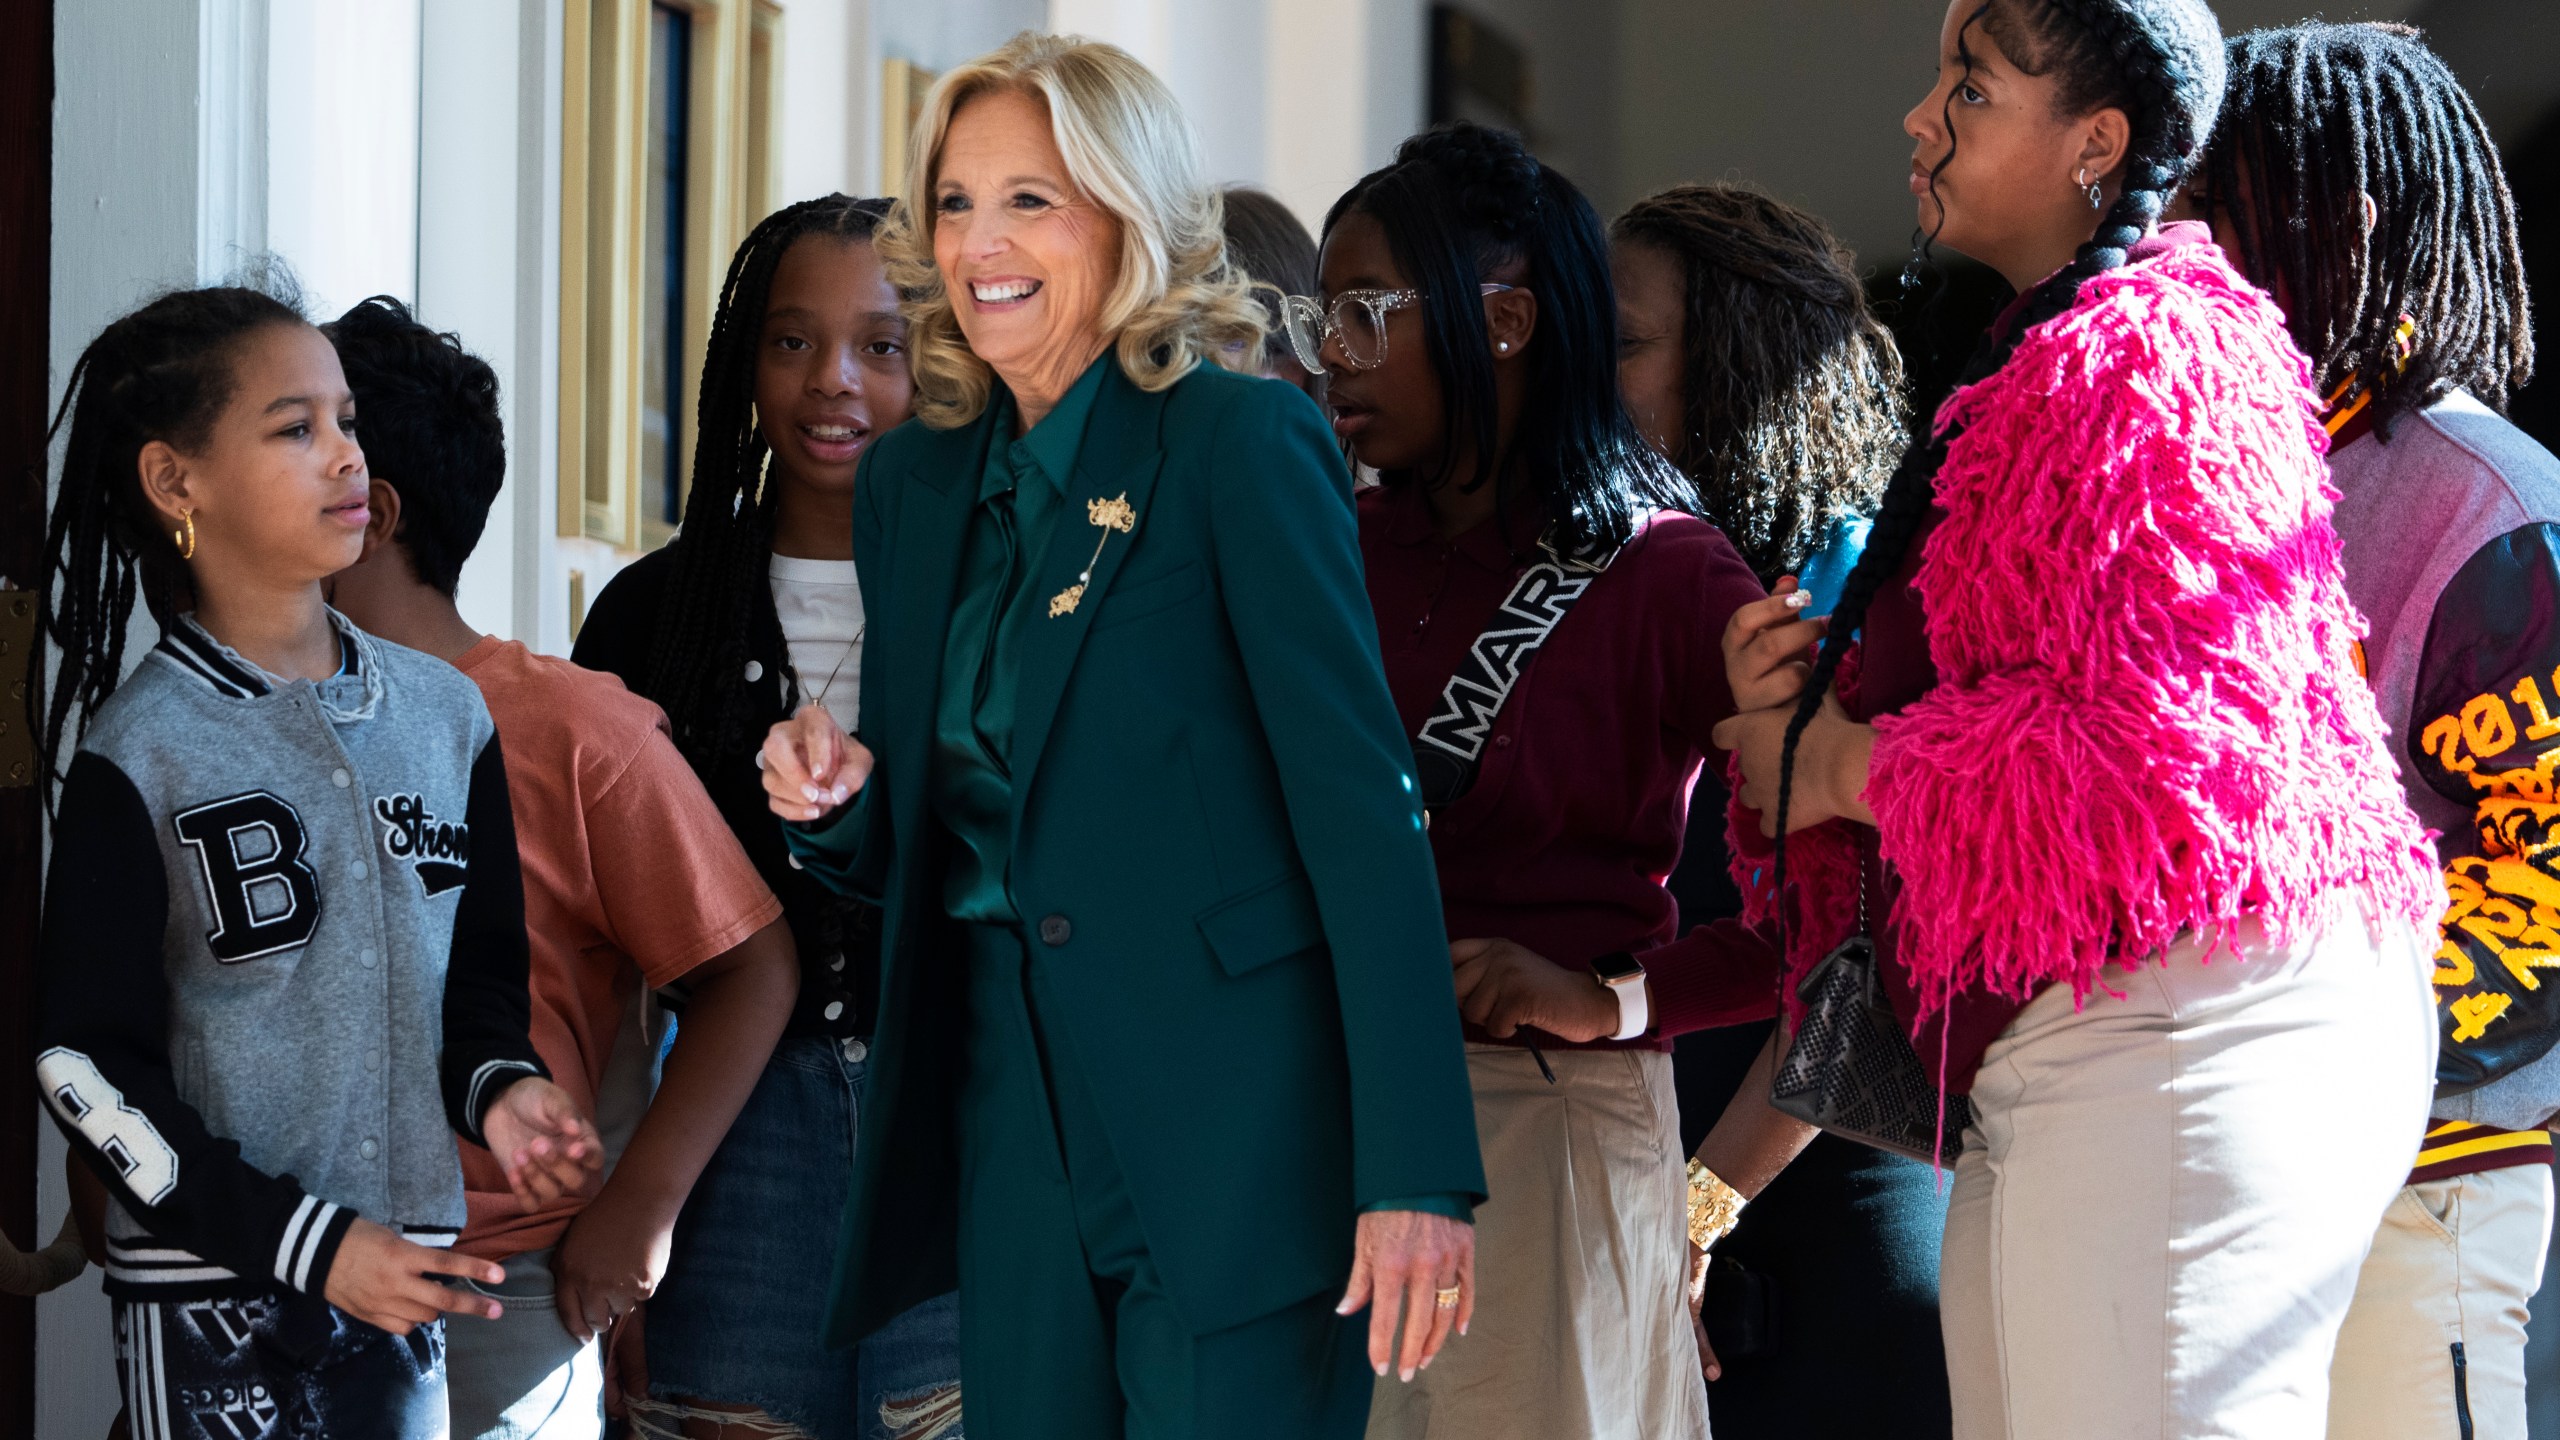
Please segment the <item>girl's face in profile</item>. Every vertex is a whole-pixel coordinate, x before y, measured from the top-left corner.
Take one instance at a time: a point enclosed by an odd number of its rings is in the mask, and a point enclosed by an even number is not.
[[[356,562],[370,517],[368,472],[356,438],[355,404],[331,341],[307,324],[281,322],[260,327],[237,340],[230,362],[231,396],[201,441],[183,448],[153,440],[140,451],[139,470],[146,493],[170,531],[183,534],[192,511],[196,572],[229,571],[266,583],[314,583]]]
[[[765,314],[755,382],[758,423],[784,483],[850,493],[859,459],[876,437],[910,417],[913,391],[907,356],[907,327],[877,253],[867,237],[806,236],[794,243],[777,264]]]

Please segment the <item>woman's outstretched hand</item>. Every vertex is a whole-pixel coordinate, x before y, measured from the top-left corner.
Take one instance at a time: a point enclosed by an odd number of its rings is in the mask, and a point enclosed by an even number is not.
[[[865,786],[875,764],[872,752],[848,735],[821,704],[803,705],[791,718],[772,727],[757,758],[771,811],[786,820],[812,822],[851,800]]]
[[[1729,618],[1721,643],[1736,711],[1747,713],[1792,703],[1802,692],[1811,671],[1810,650],[1827,633],[1827,617],[1804,617],[1810,598],[1792,575],[1781,577],[1769,598],[1737,608]]]
[[[1369,1357],[1377,1374],[1384,1377],[1392,1364],[1408,1382],[1435,1357],[1453,1332],[1464,1335],[1470,1322],[1475,1298],[1473,1225],[1444,1216],[1425,1212],[1384,1210],[1362,1213],[1356,1221],[1355,1256],[1350,1282],[1336,1313],[1347,1316],[1370,1308]],[[1454,1304],[1439,1304],[1439,1293],[1455,1290]],[[1400,1314],[1404,1321],[1401,1346],[1396,1342]]]

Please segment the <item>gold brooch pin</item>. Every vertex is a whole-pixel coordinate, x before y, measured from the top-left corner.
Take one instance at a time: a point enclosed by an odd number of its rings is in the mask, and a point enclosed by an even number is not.
[[[1049,603],[1048,616],[1054,618],[1075,613],[1110,534],[1114,531],[1126,533],[1133,529],[1136,517],[1134,508],[1128,503],[1125,492],[1110,500],[1091,500],[1087,502],[1089,522],[1102,530],[1093,555],[1079,575],[1076,583],[1059,592]]]

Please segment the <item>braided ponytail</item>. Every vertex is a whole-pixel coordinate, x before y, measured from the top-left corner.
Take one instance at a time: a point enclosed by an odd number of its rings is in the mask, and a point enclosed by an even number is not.
[[[644,691],[666,711],[676,744],[698,771],[709,774],[721,758],[734,756],[764,724],[738,677],[753,654],[787,654],[767,578],[777,498],[767,476],[768,450],[754,404],[758,354],[773,280],[784,254],[803,237],[866,242],[887,214],[889,201],[832,195],[791,205],[765,218],[741,243],[727,272],[701,370],[692,475],[681,530],[669,545],[672,567]]]
[[[2057,76],[2062,112],[2079,116],[2107,106],[2124,110],[2131,127],[2122,191],[2072,261],[2028,293],[2012,320],[1985,338],[1957,380],[1957,390],[1990,377],[2006,363],[2026,331],[2069,310],[2088,280],[2127,263],[2130,250],[2153,228],[2176,188],[2193,168],[2214,125],[2224,87],[2224,51],[2218,23],[2203,0],[1989,0],[1966,25],[1978,22],[2025,73]],[[1865,551],[1846,580],[1807,684],[1784,733],[1775,826],[1778,833],[1773,878],[1783,896],[1786,828],[1795,759],[1803,733],[1820,708],[1874,596],[1901,568],[1933,505],[1934,481],[1956,432],[1934,429],[1926,441],[1913,445],[1889,482]]]
[[[181,553],[142,489],[138,459],[153,440],[188,451],[204,446],[235,387],[233,364],[243,339],[270,325],[304,323],[289,275],[274,267],[253,286],[241,285],[168,292],[107,326],[79,356],[48,434],[49,440],[69,425],[58,491],[47,529],[45,569],[39,584],[43,633],[59,651],[59,667],[49,684],[45,666],[34,666],[28,712],[41,725],[41,771],[49,804],[61,779],[60,756],[66,737],[74,744],[122,679],[125,636],[137,595],[164,626],[191,603],[192,593]]]

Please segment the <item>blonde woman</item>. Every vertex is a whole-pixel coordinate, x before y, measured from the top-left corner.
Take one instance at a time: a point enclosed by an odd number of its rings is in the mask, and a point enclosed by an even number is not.
[[[1219,198],[1201,181],[1192,132],[1162,83],[1120,50],[1028,34],[939,82],[882,247],[909,312],[918,419],[877,441],[856,482],[854,547],[870,625],[856,739],[815,705],[773,729],[762,752],[767,792],[805,869],[885,907],[883,979],[871,1077],[837,1267],[831,1338],[845,1344],[957,1279],[971,1437],[1356,1437],[1374,1372],[1412,1375],[1470,1315],[1473,1207],[1484,1191],[1430,855],[1363,588],[1349,476],[1316,408],[1294,387],[1217,368],[1260,349],[1262,313],[1223,252]]]

